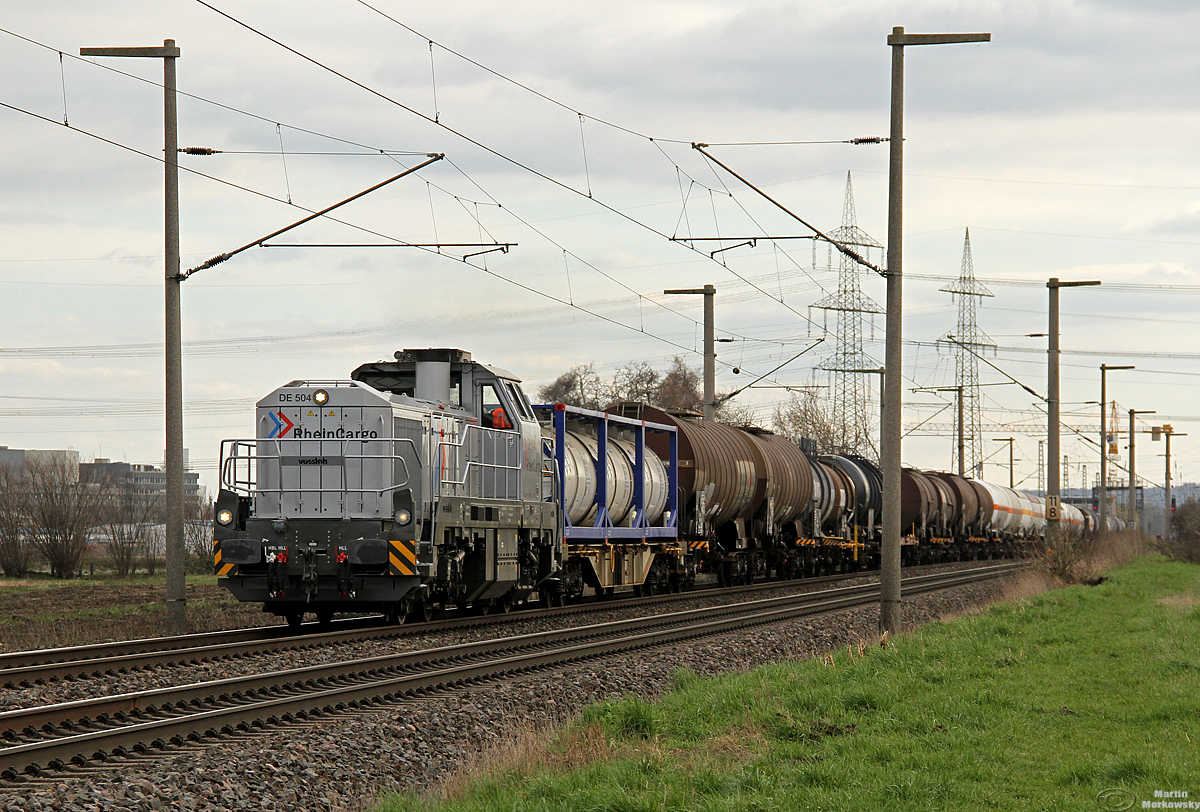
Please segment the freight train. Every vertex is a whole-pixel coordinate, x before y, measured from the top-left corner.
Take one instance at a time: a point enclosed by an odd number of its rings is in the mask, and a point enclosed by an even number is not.
[[[347,381],[290,381],[257,403],[255,437],[222,441],[214,525],[214,564],[220,583],[240,601],[253,602],[297,626],[308,612],[327,623],[337,612],[381,612],[392,622],[428,619],[438,608],[454,606],[501,612],[532,601],[552,606],[591,593],[678,591],[710,577],[724,584],[875,567],[879,557],[882,474],[871,461],[852,455],[826,455],[764,430],[736,427],[638,403],[617,403],[602,412],[555,404],[533,406],[512,373],[476,362],[458,349],[414,349],[356,368]],[[956,475],[903,469],[901,494],[904,560],[913,563],[1005,555],[1041,537],[1046,507],[1037,496]],[[1061,521],[1067,532],[1088,532],[1090,517],[1064,504]]]

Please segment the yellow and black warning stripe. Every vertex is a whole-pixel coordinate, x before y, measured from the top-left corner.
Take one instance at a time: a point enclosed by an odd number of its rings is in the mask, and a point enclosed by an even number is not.
[[[389,575],[413,576],[417,574],[416,565],[417,561],[416,546],[416,540],[389,540]]]
[[[237,565],[232,563],[222,563],[222,553],[220,547],[221,541],[215,538],[213,550],[214,569],[219,577],[233,576],[237,574]]]
[[[690,550],[709,551],[709,543],[707,540],[697,541],[693,540],[688,542]]]

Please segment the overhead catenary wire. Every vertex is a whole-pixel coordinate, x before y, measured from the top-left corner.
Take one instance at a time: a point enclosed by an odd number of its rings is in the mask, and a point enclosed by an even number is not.
[[[102,141],[111,145],[119,147],[156,161],[160,161],[163,159],[129,146],[119,143],[82,129],[75,127],[71,127],[71,129]],[[281,203],[286,202],[278,198],[265,193],[225,181],[195,170],[184,168],[187,171],[202,177],[220,182],[234,187]],[[603,316],[585,308],[580,307],[572,303],[564,302],[556,297],[548,296],[546,297],[563,304],[566,304],[588,314],[605,321],[634,329],[644,333],[644,329],[630,327],[610,318]],[[54,122],[41,115],[10,105],[0,102],[0,105],[45,121],[56,124],[58,122]],[[394,239],[378,232],[375,232],[335,218],[327,216],[330,220],[344,224],[388,239]],[[498,274],[488,271],[489,274],[498,278],[516,285],[524,289],[533,291],[534,289]],[[670,341],[650,333],[645,333],[657,339],[665,341],[673,346],[690,352],[694,351],[693,349]],[[666,309],[671,309],[659,304]],[[542,292],[534,291],[540,294]],[[478,187],[478,183],[474,184]],[[459,169],[460,173],[463,170]],[[245,247],[251,247],[249,245]]]
[[[360,83],[355,80],[351,79],[313,59],[308,57],[261,32],[237,20],[231,16],[210,5],[202,0],[197,0],[214,11],[255,33],[273,42],[320,67],[333,73],[338,76],[347,80],[399,106],[407,111],[419,116],[429,121],[430,119],[417,111],[391,99],[383,94],[377,92]],[[583,193],[568,185],[554,179],[506,156],[481,144],[480,144],[437,121],[431,121],[440,126],[457,135],[458,135],[505,160],[509,161],[520,167],[556,184],[565,189],[574,193],[583,195]],[[272,124],[279,124],[268,118],[254,114],[244,110],[217,102],[192,94],[181,91],[176,91],[186,97],[195,99],[207,103],[260,120]],[[614,213],[632,223],[646,229],[659,236],[663,237],[667,236],[650,226],[622,212],[603,202],[592,197],[588,198],[594,201],[610,212]],[[268,194],[249,189],[215,177],[184,167],[180,167],[186,171],[204,177],[209,178],[233,187],[242,189],[279,202],[289,202]],[[129,77],[141,82],[161,87],[161,84],[152,80],[148,80],[112,67],[107,65],[101,65],[97,63],[86,60],[80,60],[85,61],[94,66],[100,67],[106,70],[110,70],[123,76]],[[346,139],[331,136],[308,129],[291,125],[286,125],[291,129],[310,134],[328,138],[356,146],[360,146],[370,149],[374,148]],[[751,286],[760,293],[775,301],[779,301],[786,308],[801,318],[812,323],[809,317],[782,301],[782,299],[777,300],[763,289],[756,285],[751,284]],[[17,38],[43,48],[50,50],[55,50],[52,47],[15,33],[5,29],[0,29],[0,32],[6,33]],[[388,239],[392,239],[383,234],[348,223],[332,217],[326,217],[334,222],[341,223],[377,236],[384,237]],[[577,257],[591,268],[602,274],[611,281],[618,282],[615,278],[610,275],[605,273],[581,258]],[[746,282],[746,279],[721,261],[720,265],[731,273],[741,281]],[[548,239],[547,235],[531,226],[528,222],[521,220],[521,222],[544,238]],[[403,154],[408,154],[397,151],[387,151],[381,150],[378,152],[389,156]],[[682,143],[690,143],[682,140],[664,139],[660,138],[659,141]],[[705,253],[700,251],[693,246],[685,246],[704,257]],[[152,157],[148,154],[132,148],[125,147],[140,154]],[[660,302],[654,302],[664,309],[674,311]],[[599,119],[592,119],[602,123],[612,126],[618,126]],[[477,183],[463,172],[464,176],[478,187]],[[109,141],[109,143],[123,147],[125,146]],[[204,154],[211,154],[207,149]],[[633,131],[618,127],[632,133]],[[557,247],[559,244],[551,240]],[[715,261],[710,255],[709,260]],[[493,199],[493,204],[499,206]],[[219,150],[214,150],[210,152],[219,152]],[[310,210],[299,207],[306,211]],[[415,153],[418,154],[428,154],[426,153]],[[403,242],[400,239],[396,242]],[[639,132],[634,134],[641,135]],[[80,58],[74,56],[71,58]],[[650,140],[655,141],[652,137]],[[81,130],[79,132],[87,132]],[[460,173],[463,170],[459,169]],[[36,116],[38,114],[31,114]]]
[[[519,288],[583,312],[602,321],[647,335],[669,345],[690,353],[696,353],[695,349],[655,334],[647,333],[635,326],[629,325],[577,305],[485,268],[475,265],[476,269]],[[159,162],[164,161],[162,157],[153,155],[77,127],[65,125],[72,130],[125,150]],[[271,195],[184,167],[180,167],[185,171],[286,205],[286,201]],[[58,126],[65,126],[44,116],[4,102],[0,102],[0,107],[10,109]],[[396,239],[381,233],[326,215],[327,219],[349,226],[385,239]]]
[[[576,188],[494,148],[463,132],[425,114],[289,45],[220,9],[205,0],[195,1],[232,22],[282,48],[313,65],[342,79],[372,95],[449,132],[482,150],[562,189],[593,201],[607,211],[633,224],[669,241],[668,235],[582,190]],[[804,320],[807,316],[784,302],[779,302]],[[704,254],[691,246],[685,246],[697,253]],[[776,301],[770,294],[760,289],[763,294]],[[730,269],[740,280],[740,275]]]
[[[72,125],[61,125],[56,121],[35,112],[0,101],[0,106],[58,126],[62,126],[73,131],[146,158],[162,163],[164,158],[116,141]],[[314,214],[310,209],[290,203],[285,199],[190,168],[180,165],[179,170],[282,204],[291,205]],[[383,233],[337,218],[324,215],[329,220],[384,239],[394,239]]]
[[[291,205],[292,201],[290,186],[290,181],[287,170],[286,153],[284,147],[282,133],[280,124],[276,122],[276,132],[278,136],[280,147],[279,153],[281,157],[285,182],[286,194],[286,202]]]
[[[301,153],[291,153],[299,154],[319,155],[323,154],[338,155],[382,155],[390,157],[402,155],[406,156],[427,155],[427,152],[392,150],[387,150],[369,146],[358,142],[290,124],[284,124],[290,129],[312,135],[371,150],[371,153],[323,153],[319,152]],[[209,104],[280,127],[280,123],[260,115],[177,89],[177,93],[186,97]],[[92,66],[101,68],[134,80],[162,88],[161,83],[132,74],[109,65],[99,63],[69,54],[71,58],[86,62]],[[186,167],[181,167],[184,171],[213,180],[281,202],[291,202],[244,187],[229,182]],[[214,154],[223,152],[235,154],[275,154],[268,151],[261,151],[215,150],[207,148],[181,148],[185,153],[191,149],[203,154]],[[0,28],[0,32],[4,33],[41,48],[59,53],[61,58],[62,52],[50,46],[6,29]],[[556,246],[562,248],[557,243],[551,240],[541,230],[533,229],[530,224],[518,217],[517,219]],[[147,153],[101,138],[108,143],[128,149],[147,157],[156,157]],[[612,281],[622,284],[610,275],[605,274],[590,263],[586,263],[582,258],[575,257]],[[452,165],[470,182],[479,188],[478,184],[460,168],[451,161],[447,161]],[[680,313],[660,302],[654,302],[662,309],[681,315]],[[486,204],[500,207],[499,202],[489,194],[490,201]],[[435,184],[430,184],[458,200],[459,196],[450,193]],[[361,230],[366,230],[348,223],[342,223]],[[15,108],[14,109],[37,116],[37,114]],[[385,237],[377,232],[369,231],[376,236]],[[75,128],[79,131],[92,136],[91,133]],[[327,218],[340,223],[344,222],[333,218]],[[627,286],[623,285],[627,289],[637,293]],[[514,214],[510,211],[510,215]]]
[[[819,237],[832,245],[841,253],[856,263],[870,269],[883,276],[887,277],[887,271],[867,260],[848,246],[826,235],[764,192],[728,166],[703,149],[707,144],[694,143],[693,148],[697,150],[708,159],[720,166],[747,186],[781,210],[811,230]]]
[[[69,125],[67,103],[68,99],[65,82],[65,78],[64,55],[62,51],[58,51],[60,74],[63,102],[63,125]]]
[[[576,108],[513,78],[431,38],[405,23],[364,0],[356,0],[359,4],[412,34],[428,42],[432,51],[433,45],[504,81],[522,89],[551,104],[594,122],[633,136],[670,143],[687,144],[692,142],[686,139],[676,139],[653,136],[609,120],[582,112]],[[824,140],[808,140],[761,142],[741,142],[713,145],[742,146],[858,144],[876,144],[888,142],[888,137],[869,136],[846,139]]]

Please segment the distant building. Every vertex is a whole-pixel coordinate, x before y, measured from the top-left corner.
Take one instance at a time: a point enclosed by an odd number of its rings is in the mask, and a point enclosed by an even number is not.
[[[70,450],[13,449],[6,446],[0,446],[0,467],[5,467],[16,473],[23,473],[29,466],[50,464],[62,462],[77,474],[80,464],[78,451]]]
[[[91,463],[83,463],[79,465],[79,481],[88,483],[111,484],[119,487],[129,495],[149,498],[166,495],[166,471],[156,466],[112,461],[106,458],[97,458]],[[184,494],[186,499],[199,499],[199,472],[184,471]]]
[[[23,470],[25,465],[25,449],[11,449],[6,446],[0,446],[0,468],[6,468],[13,471]]]

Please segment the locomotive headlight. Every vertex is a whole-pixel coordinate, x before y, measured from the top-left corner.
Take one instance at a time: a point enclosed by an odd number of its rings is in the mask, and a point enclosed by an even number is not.
[[[395,512],[394,517],[395,523],[400,526],[406,526],[411,522],[412,518],[411,512],[408,509],[402,508]]]
[[[216,519],[219,525],[226,526],[231,524],[233,520],[233,513],[227,509],[223,509],[217,512]]]
[[[328,403],[329,395],[326,390],[320,389],[313,394],[314,402],[319,406]]]

